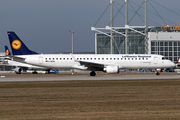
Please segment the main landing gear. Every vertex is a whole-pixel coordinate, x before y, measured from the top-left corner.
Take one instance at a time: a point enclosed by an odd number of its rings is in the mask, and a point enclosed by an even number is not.
[[[96,76],[96,73],[93,71],[91,71],[90,74],[90,76]]]
[[[158,75],[160,75],[161,71],[162,70],[156,70],[155,74]]]
[[[32,74],[38,74],[36,70],[35,69],[33,73],[32,71]]]

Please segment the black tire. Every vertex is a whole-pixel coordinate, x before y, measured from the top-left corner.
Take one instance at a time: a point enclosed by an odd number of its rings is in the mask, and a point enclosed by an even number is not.
[[[156,75],[160,75],[160,72],[158,71],[157,70]]]
[[[96,76],[96,74],[93,70],[91,73],[90,71],[90,76]]]
[[[32,74],[37,74],[36,70],[35,72],[32,72]]]

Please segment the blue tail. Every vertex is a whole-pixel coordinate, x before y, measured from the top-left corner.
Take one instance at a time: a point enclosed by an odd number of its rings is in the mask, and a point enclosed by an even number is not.
[[[36,54],[40,54],[38,53],[37,53],[28,49],[27,47],[21,40],[14,32],[7,32],[9,39],[10,44],[12,51],[13,55],[25,55]]]
[[[8,56],[12,55],[11,54],[7,46],[5,46],[5,54]]]

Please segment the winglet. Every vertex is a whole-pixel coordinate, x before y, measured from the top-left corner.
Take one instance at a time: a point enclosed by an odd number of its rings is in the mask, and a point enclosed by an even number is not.
[[[73,56],[74,55],[70,53],[70,54],[72,58],[75,62],[80,62]]]

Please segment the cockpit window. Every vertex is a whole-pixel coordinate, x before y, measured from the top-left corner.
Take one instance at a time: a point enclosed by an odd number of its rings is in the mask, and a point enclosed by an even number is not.
[[[162,60],[167,60],[167,58],[163,57],[162,56]]]

